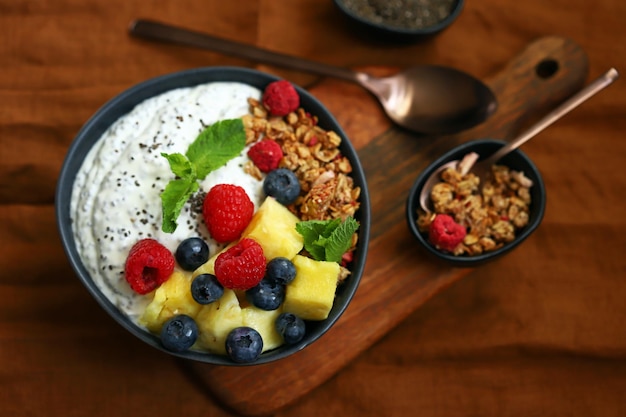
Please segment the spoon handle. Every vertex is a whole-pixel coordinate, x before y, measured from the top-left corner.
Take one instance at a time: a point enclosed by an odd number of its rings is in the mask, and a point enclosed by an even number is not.
[[[130,24],[129,33],[137,37],[191,46],[209,50],[240,58],[252,60],[282,67],[341,79],[353,82],[359,82],[357,77],[359,73],[350,70],[271,51],[254,46],[229,40],[198,32],[146,19],[137,19]]]
[[[566,114],[610,84],[618,78],[619,74],[615,68],[611,68],[606,72],[575,94],[558,106],[530,128],[519,136],[509,142],[481,163],[486,166],[492,165],[507,153],[514,150],[555,122]]]

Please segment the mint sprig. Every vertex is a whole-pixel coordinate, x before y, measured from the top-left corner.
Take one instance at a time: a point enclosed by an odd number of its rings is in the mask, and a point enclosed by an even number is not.
[[[236,156],[244,149],[246,140],[245,132],[242,119],[229,119],[216,122],[209,126],[201,132],[194,142],[188,148],[186,155],[196,170],[197,177],[202,180],[211,172],[223,166],[230,160]]]
[[[352,243],[352,236],[359,229],[359,224],[353,217],[349,217],[342,221],[341,219],[325,220],[313,220],[298,222],[295,229],[303,236],[305,250],[311,255],[313,259],[320,261],[340,262],[343,255],[350,247]]]
[[[161,195],[163,217],[162,230],[167,233],[173,233],[177,226],[176,222],[185,203],[199,188],[199,183],[211,172],[220,168],[233,158],[240,154],[245,147],[246,137],[242,118],[222,120],[206,127],[190,145],[185,155],[178,153],[161,153],[168,161],[171,171],[176,177],[167,184]]]

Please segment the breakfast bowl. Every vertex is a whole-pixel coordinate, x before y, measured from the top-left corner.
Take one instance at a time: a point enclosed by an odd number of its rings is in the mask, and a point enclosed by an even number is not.
[[[84,124],[69,147],[58,179],[55,204],[57,224],[64,249],[73,269],[93,298],[115,321],[146,344],[174,356],[215,365],[238,366],[268,363],[291,356],[317,340],[338,320],[354,296],[365,266],[370,226],[370,200],[365,176],[356,151],[333,115],[308,91],[267,73],[240,67],[205,67],[168,74],[139,83],[108,101]],[[336,191],[324,207],[311,204],[332,186]],[[332,251],[310,235],[320,224],[327,228],[314,235],[336,243]],[[321,290],[311,291],[311,275],[326,277]],[[279,143],[278,158],[275,148],[266,148],[267,142]],[[279,266],[268,266],[273,259],[280,259]],[[252,338],[252,346],[241,347]]]
[[[474,200],[477,190],[469,195],[460,196],[456,191],[440,201],[440,205],[435,207],[432,213],[426,213],[420,206],[420,194],[426,181],[437,168],[450,161],[459,160],[473,152],[479,155],[479,160],[489,156],[505,144],[502,140],[482,139],[463,143],[449,151],[428,166],[418,177],[411,188],[406,204],[406,217],[409,228],[419,244],[429,256],[457,267],[471,267],[480,265],[500,257],[517,247],[535,231],[543,219],[546,203],[546,195],[545,186],[539,170],[527,155],[518,149],[509,153],[496,162],[496,166],[500,166],[501,170],[497,177],[505,179],[501,188],[494,187],[503,191],[492,192],[499,199],[496,206],[502,209],[498,212],[492,208],[484,212],[479,211],[481,204]],[[432,229],[444,225],[443,221],[450,221],[449,232],[453,234],[456,227],[464,237],[452,240],[451,247],[437,244],[437,232]],[[446,213],[451,217],[441,216],[439,225],[433,225],[432,219]],[[467,207],[475,209],[474,214],[468,214]]]
[[[368,35],[378,37],[392,41],[416,41],[430,37],[440,32],[451,25],[458,17],[462,11],[464,4],[464,0],[428,0],[424,1],[406,0],[389,1],[385,0],[333,0],[335,5],[350,23]]]

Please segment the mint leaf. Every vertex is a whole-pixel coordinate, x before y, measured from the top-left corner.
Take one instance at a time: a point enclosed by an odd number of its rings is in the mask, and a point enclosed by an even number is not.
[[[328,230],[331,222],[318,220],[312,220],[308,221],[304,221],[296,223],[296,230],[303,236],[304,246],[305,250],[316,260],[325,260],[325,254],[324,241],[326,236],[329,236],[332,230]]]
[[[352,235],[355,233],[359,226],[358,222],[351,217],[342,222],[340,218],[326,221],[314,220],[299,222],[296,225],[296,229],[303,237],[305,250],[316,260],[321,261],[326,261],[339,262],[343,254],[349,249],[352,242]]]
[[[340,262],[343,255],[350,247],[352,243],[352,235],[358,230],[359,226],[358,222],[350,216],[345,221],[338,225],[338,227],[334,229],[330,236],[326,241],[325,246],[325,252],[326,260],[329,261]]]
[[[245,147],[246,137],[243,121],[239,118],[219,121],[205,128],[189,147],[185,155],[178,153],[161,153],[168,161],[171,170],[177,178],[169,182],[161,195],[163,217],[162,230],[167,233],[173,233],[177,226],[176,221],[185,203],[199,188],[198,180],[203,180],[208,174],[224,165],[231,159],[240,154]]]
[[[242,119],[233,119],[221,120],[205,128],[187,150],[186,155],[189,160],[195,168],[197,176],[200,180],[204,179],[208,173],[219,168],[238,155],[245,148],[246,137]]]
[[[194,179],[195,181],[196,175],[195,170],[188,158],[186,156],[179,153],[175,153],[171,154],[161,153],[161,156],[165,157],[169,161],[170,168],[175,175],[181,178],[188,179]]]
[[[305,243],[309,242],[313,242],[317,240],[320,236],[329,235],[332,230],[326,232],[331,222],[330,221],[314,220],[307,221],[301,221],[296,224],[296,229],[304,238]]]
[[[194,193],[199,189],[199,185],[195,178],[181,178],[169,182],[161,195],[163,217],[162,230],[167,233],[173,233],[176,229],[177,225],[176,221],[185,203],[193,193]]]

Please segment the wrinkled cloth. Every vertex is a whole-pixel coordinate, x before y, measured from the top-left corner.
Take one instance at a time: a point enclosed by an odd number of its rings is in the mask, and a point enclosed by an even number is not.
[[[569,36],[588,52],[590,78],[613,66],[626,72],[626,45],[622,22],[626,21],[626,2],[615,0],[555,2],[536,0],[503,3],[493,0],[467,3],[459,19],[444,32],[423,42],[407,44],[381,42],[349,25],[330,1],[298,0],[292,2],[195,0],[165,1],[0,0],[0,300],[0,416],[34,416],[237,415],[183,374],[177,362],[146,346],[109,318],[80,283],[65,256],[55,224],[54,192],[65,153],[83,123],[110,98],[142,80],[174,71],[208,65],[259,66],[255,63],[210,52],[131,39],[125,31],[132,18],[147,17],[172,22],[239,41],[342,66],[380,65],[394,67],[434,63],[462,68],[477,76],[489,76],[534,38],[546,35]],[[333,377],[275,414],[282,417],[327,415],[360,416],[624,416],[626,383],[626,184],[625,162],[626,100],[623,81],[619,81],[523,147],[543,173],[549,196],[543,225],[520,247],[497,261],[478,268],[425,303]],[[275,68],[271,70],[303,85],[314,85],[321,80],[311,75]],[[369,138],[353,124],[347,130],[365,144]]]

